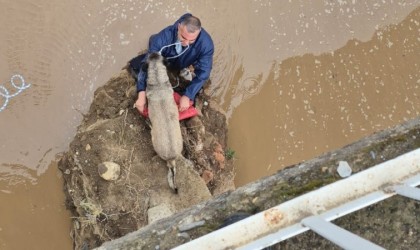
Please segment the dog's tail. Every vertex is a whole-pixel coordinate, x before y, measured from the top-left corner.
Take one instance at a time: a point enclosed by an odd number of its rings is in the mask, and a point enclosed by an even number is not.
[[[168,168],[175,168],[176,166],[176,160],[174,159],[170,160],[168,160],[167,163]]]
[[[174,192],[176,195],[178,192],[178,188],[176,184],[176,160],[174,159],[167,161],[168,170],[168,174],[167,179],[168,179],[168,183],[170,187]]]

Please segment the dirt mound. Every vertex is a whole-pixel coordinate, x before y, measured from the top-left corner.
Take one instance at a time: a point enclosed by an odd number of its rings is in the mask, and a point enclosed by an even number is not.
[[[74,213],[72,235],[76,249],[89,249],[100,245],[104,242],[125,235],[159,219],[180,211],[210,198],[211,196],[234,188],[233,183],[233,170],[229,160],[225,159],[227,126],[225,115],[203,90],[199,96],[195,105],[201,115],[181,122],[184,145],[183,157],[177,160],[177,175],[179,194],[173,194],[168,186],[166,162],[160,159],[153,150],[148,122],[133,107],[137,95],[134,80],[129,73],[124,70],[95,92],[94,100],[67,152],[63,156],[58,166],[63,173],[67,207]],[[114,181],[107,181],[101,178],[98,172],[98,166],[104,162],[112,162],[118,164],[121,169],[119,178]]]

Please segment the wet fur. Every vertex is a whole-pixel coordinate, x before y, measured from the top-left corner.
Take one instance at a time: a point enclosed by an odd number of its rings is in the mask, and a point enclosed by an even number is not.
[[[176,168],[175,163],[175,159],[180,156],[183,148],[183,141],[178,116],[179,116],[178,109],[173,97],[173,90],[169,81],[166,68],[163,57],[157,53],[153,53],[148,57],[147,70],[148,74],[146,92],[148,103],[149,116],[152,126],[151,132],[152,138],[152,143],[155,151],[163,160],[167,161],[168,168],[168,183],[176,193],[177,189],[175,182]]]

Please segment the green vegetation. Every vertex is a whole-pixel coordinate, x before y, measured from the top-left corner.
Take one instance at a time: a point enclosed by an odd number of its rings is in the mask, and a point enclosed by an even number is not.
[[[229,148],[225,151],[225,157],[229,160],[234,159],[235,155],[235,151],[233,149]]]

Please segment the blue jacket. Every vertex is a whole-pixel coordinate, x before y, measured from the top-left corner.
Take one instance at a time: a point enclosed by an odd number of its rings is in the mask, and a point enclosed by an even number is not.
[[[196,75],[188,86],[183,94],[193,100],[203,85],[209,78],[212,67],[214,48],[213,42],[209,34],[202,28],[195,42],[189,45],[189,48],[180,56],[172,59],[168,59],[168,66],[173,69],[180,70],[189,66],[194,65],[194,72]],[[178,36],[178,24],[185,18],[192,15],[188,13],[180,17],[173,25],[169,26],[158,33],[150,37],[149,43],[148,54],[160,51],[162,47],[177,42]],[[137,91],[144,91],[146,87],[147,72],[140,70],[138,76]],[[162,56],[166,58],[177,56],[175,46],[166,47],[162,52]],[[142,57],[142,63],[146,63],[147,56]]]

